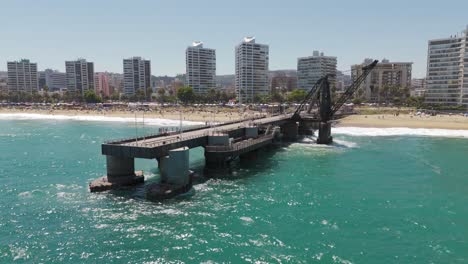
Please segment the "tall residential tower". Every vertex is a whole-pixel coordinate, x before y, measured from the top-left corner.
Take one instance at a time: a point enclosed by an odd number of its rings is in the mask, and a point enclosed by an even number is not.
[[[186,49],[186,85],[192,87],[193,91],[198,94],[206,93],[210,89],[216,88],[216,53],[214,49],[203,48],[203,42],[194,42],[192,46]]]
[[[90,90],[94,90],[94,66],[93,62],[88,62],[84,59],[79,59],[75,61],[65,61],[66,67],[66,74],[67,90],[71,92],[77,92],[84,96],[84,91]]]
[[[8,70],[7,87],[8,91],[13,92],[25,92],[30,93],[33,91],[38,91],[38,80],[37,63],[32,63],[26,59],[22,59],[21,61],[7,62],[7,72]]]
[[[329,74],[329,80],[331,87],[336,87],[337,58],[330,56],[324,56],[324,53],[319,53],[319,51],[314,51],[313,56],[298,58],[297,69],[298,84],[298,88],[306,91],[310,90],[319,79]]]
[[[151,93],[151,65],[150,60],[146,60],[140,57],[131,57],[133,58],[123,59],[124,81],[123,89],[124,87],[124,93],[128,96],[134,95],[138,90],[143,91],[146,97],[150,97]]]
[[[267,45],[255,43],[255,37],[245,37],[242,43],[236,46],[235,51],[235,85],[237,97],[240,103],[253,102],[257,96],[267,95],[270,93],[268,76],[269,62],[269,46]]]
[[[461,33],[448,38],[429,40],[428,45],[427,75],[426,80],[427,90],[425,96],[426,103],[433,104],[456,105],[464,105],[468,107],[468,25],[466,30]]]

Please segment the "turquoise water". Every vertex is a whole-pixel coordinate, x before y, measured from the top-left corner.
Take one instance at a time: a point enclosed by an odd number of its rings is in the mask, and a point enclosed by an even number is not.
[[[105,140],[135,135],[132,124],[67,121],[12,121],[2,120],[0,127],[0,263],[164,263],[232,262],[239,263],[468,263],[468,139],[394,136],[384,137],[334,136],[340,144],[330,147],[320,147],[314,144],[304,143],[262,151],[262,159],[234,163],[231,170],[214,175],[203,172],[203,150],[191,150],[191,166],[198,174],[218,178],[201,180],[195,187],[194,195],[160,203],[153,203],[143,200],[143,186],[134,190],[95,194],[88,193],[87,186],[89,181],[105,174],[105,159],[100,154],[100,143]],[[156,162],[138,159],[136,167],[145,171],[149,182],[156,181],[158,176]],[[149,132],[157,131],[157,126],[144,128]]]

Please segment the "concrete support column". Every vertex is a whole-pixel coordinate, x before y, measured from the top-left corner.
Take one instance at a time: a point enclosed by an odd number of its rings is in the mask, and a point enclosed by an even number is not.
[[[223,152],[211,151],[211,152],[206,149],[208,148],[205,148],[205,163],[206,167],[211,168],[222,168],[226,166],[228,162],[229,158],[230,155],[227,155]],[[228,134],[215,134],[217,135],[212,135],[208,136],[208,145],[207,147],[213,146],[218,147],[227,147],[231,145],[231,139],[230,139]]]
[[[127,158],[112,156],[106,156],[107,166],[107,175],[103,177],[97,179],[91,182],[89,186],[91,192],[96,192],[109,190],[122,187],[123,186],[129,186],[138,184],[144,182],[144,177],[142,172],[135,172],[134,162],[134,158]]]
[[[165,184],[176,186],[187,186],[190,182],[189,159],[189,147],[181,147],[183,148],[174,149],[169,151],[169,155],[161,158],[159,164],[161,176],[161,182]]]
[[[293,141],[297,140],[298,134],[298,126],[296,122],[289,122],[281,126],[283,134],[283,140],[289,141]]]
[[[319,128],[319,132],[317,140],[317,144],[331,144],[333,140],[331,134],[331,122],[320,122]]]
[[[124,158],[112,156],[106,156],[107,164],[107,177],[108,181],[112,183],[125,184],[132,181],[135,176],[134,158]]]

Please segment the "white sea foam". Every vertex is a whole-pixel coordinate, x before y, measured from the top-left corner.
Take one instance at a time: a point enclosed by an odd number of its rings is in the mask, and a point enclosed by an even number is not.
[[[372,128],[350,127],[333,127],[332,130],[332,134],[336,134],[356,136],[369,136],[373,137],[380,136],[399,136],[404,135],[417,136],[440,137],[463,138],[468,138],[468,130],[460,130],[438,129],[409,128]]]
[[[304,146],[316,148],[331,148],[335,147],[352,148],[356,148],[357,144],[355,143],[340,139],[334,139],[332,145],[330,145],[316,144],[317,138],[313,136],[311,137],[307,137],[301,138],[298,142],[293,144],[294,147],[296,145],[300,146]]]
[[[31,113],[0,113],[0,120],[63,120],[82,121],[105,122],[135,122],[136,119],[132,117],[124,117],[104,116],[82,115],[77,115],[73,116],[65,115],[39,114]],[[178,126],[180,121],[176,120],[165,119],[157,118],[144,118],[144,123],[148,125],[169,126]],[[203,124],[203,122],[183,121],[183,125],[196,125]],[[139,124],[143,122],[143,117],[140,115],[136,120]]]

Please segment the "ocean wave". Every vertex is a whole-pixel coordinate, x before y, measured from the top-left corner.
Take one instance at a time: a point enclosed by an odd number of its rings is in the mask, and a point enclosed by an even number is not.
[[[77,115],[73,116],[65,115],[39,114],[29,113],[0,113],[0,120],[57,120],[88,121],[97,122],[135,122],[135,119],[136,118],[130,117],[124,117],[104,116],[82,115]],[[169,126],[178,126],[180,121],[176,120],[165,119],[157,118],[145,118],[144,123],[148,125]],[[181,121],[185,125],[195,125],[204,124],[203,122],[187,121]],[[143,117],[137,117],[136,122],[141,123],[143,123]]]
[[[439,137],[462,138],[468,138],[468,130],[461,130],[439,129],[410,128],[372,128],[350,127],[333,127],[332,130],[332,134],[342,135],[359,136],[368,136],[372,137],[383,136],[399,136],[403,135],[416,136]]]
[[[355,148],[359,146],[354,142],[352,142],[340,139],[333,139],[333,141],[331,145],[322,144],[318,144],[316,143],[317,139],[315,136],[308,136],[310,137],[305,137],[300,139],[295,143],[291,144],[294,146],[304,146],[316,148],[332,148],[336,147],[341,148]]]

